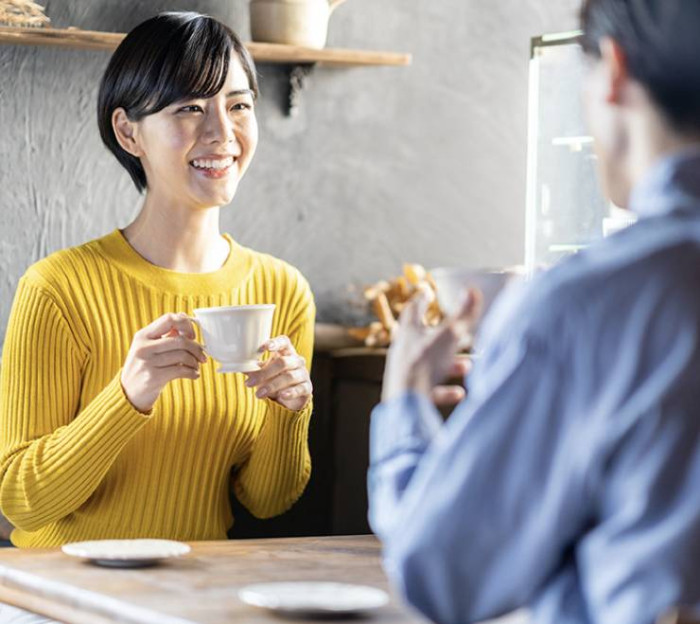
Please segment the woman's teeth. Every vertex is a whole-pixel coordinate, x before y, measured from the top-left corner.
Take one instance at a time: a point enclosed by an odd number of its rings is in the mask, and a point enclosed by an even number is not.
[[[192,161],[192,165],[196,168],[201,169],[215,169],[219,170],[229,168],[234,162],[233,156],[228,158],[224,159],[211,160],[199,159]]]

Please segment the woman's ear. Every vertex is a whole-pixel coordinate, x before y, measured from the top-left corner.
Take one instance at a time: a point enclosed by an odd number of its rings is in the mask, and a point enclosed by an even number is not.
[[[120,146],[128,153],[138,158],[143,154],[137,140],[138,134],[138,127],[136,123],[130,120],[124,109],[120,107],[114,110],[112,117],[112,125],[115,136]]]

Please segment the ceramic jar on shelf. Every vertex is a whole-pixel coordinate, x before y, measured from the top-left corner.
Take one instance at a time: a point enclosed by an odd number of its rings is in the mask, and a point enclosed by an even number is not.
[[[325,48],[329,19],[333,11],[346,0],[251,0],[250,7],[252,41],[293,45],[318,49]]]

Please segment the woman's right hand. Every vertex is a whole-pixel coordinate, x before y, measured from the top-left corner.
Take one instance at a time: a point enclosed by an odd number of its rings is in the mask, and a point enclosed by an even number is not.
[[[202,346],[196,342],[193,321],[184,313],[169,313],[162,316],[135,334],[121,374],[121,383],[127,398],[137,410],[145,413],[151,410],[162,390],[168,382],[176,378],[199,379],[199,365],[207,361],[207,357]]]

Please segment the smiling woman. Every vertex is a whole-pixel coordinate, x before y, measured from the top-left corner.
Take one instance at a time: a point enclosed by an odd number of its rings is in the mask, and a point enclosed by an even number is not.
[[[210,18],[192,19],[174,32],[172,26],[176,14],[163,14],[136,27],[113,55],[102,82],[98,105],[98,122],[103,141],[127,170],[139,190],[146,189],[149,177],[152,183],[177,179],[175,173],[184,167],[197,167],[211,178],[226,179],[224,204],[231,201],[240,178],[248,167],[256,148],[258,136],[254,107],[258,94],[258,87],[252,58],[234,33],[222,24]],[[197,143],[202,133],[225,133],[229,117],[237,146],[227,145],[224,139],[212,152],[210,146]],[[179,180],[186,185],[192,181],[190,171]],[[142,155],[147,147],[152,157],[143,163]],[[211,176],[214,170],[233,175]],[[203,185],[205,194],[211,192],[210,185]],[[148,166],[161,168],[148,174]],[[230,171],[232,158],[236,171]],[[169,193],[177,193],[179,189],[171,188]]]
[[[236,35],[217,20],[194,13],[166,13],[142,23],[123,40],[107,67],[99,92],[98,117],[102,140],[146,196],[134,222],[102,238],[57,253],[31,266],[19,283],[5,341],[0,391],[0,506],[13,525],[12,542],[19,547],[48,547],[83,539],[155,537],[185,540],[225,539],[233,521],[229,498],[230,490],[255,516],[268,517],[284,512],[301,494],[311,473],[307,442],[312,390],[309,374],[315,308],[310,290],[301,273],[281,260],[245,248],[219,229],[220,209],[230,203],[253,157],[259,139],[254,107],[259,92],[252,60]],[[195,307],[276,304],[271,340],[261,346],[261,370],[248,374],[219,374],[196,338],[191,316]]]

